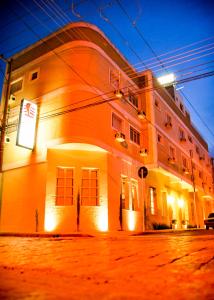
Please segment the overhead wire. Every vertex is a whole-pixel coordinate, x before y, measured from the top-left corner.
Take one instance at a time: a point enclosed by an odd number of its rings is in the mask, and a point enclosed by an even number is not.
[[[91,104],[87,104],[91,106],[92,105],[93,105],[93,103]],[[96,103],[96,105],[97,105],[97,104]]]

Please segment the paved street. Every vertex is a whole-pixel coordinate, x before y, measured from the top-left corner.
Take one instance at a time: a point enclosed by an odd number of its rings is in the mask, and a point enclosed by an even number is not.
[[[46,238],[18,237],[0,237],[0,299],[128,299],[189,299],[201,300],[206,299],[214,299],[214,230],[204,231],[199,231],[172,233],[163,233],[134,236],[123,232],[109,235],[105,234],[91,237],[60,237],[56,238],[50,237]]]

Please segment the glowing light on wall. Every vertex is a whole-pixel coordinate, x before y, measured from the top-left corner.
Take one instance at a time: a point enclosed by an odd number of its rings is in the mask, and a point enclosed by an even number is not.
[[[104,232],[108,231],[108,213],[107,208],[102,208],[102,209],[99,213],[97,219],[97,224],[98,230]]]
[[[34,148],[35,140],[36,123],[37,119],[37,104],[34,103],[25,99],[23,99],[21,103],[18,131],[17,138],[17,145],[22,147],[27,148],[32,150]]]
[[[50,211],[46,213],[45,218],[45,231],[51,232],[52,231],[56,228],[56,219],[54,214],[52,214],[54,213]]]
[[[128,214],[128,229],[131,231],[133,231],[135,228],[136,221],[135,216],[135,212],[133,211],[129,211]]]
[[[184,200],[182,199],[178,199],[178,206],[181,208],[185,207],[184,206]]]
[[[170,195],[167,195],[167,203],[171,205],[173,205],[174,201],[174,197]]]

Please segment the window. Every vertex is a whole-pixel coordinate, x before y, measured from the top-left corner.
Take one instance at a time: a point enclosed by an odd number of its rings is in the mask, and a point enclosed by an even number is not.
[[[197,154],[200,154],[200,151],[198,146],[196,144],[195,149]]]
[[[157,135],[158,144],[159,143],[163,144],[163,138],[159,132]]]
[[[157,108],[161,108],[159,106],[159,100],[158,102],[157,98],[155,98],[155,105]]]
[[[119,117],[114,113],[112,113],[112,127],[118,131],[121,132],[122,130],[122,119]]]
[[[111,86],[115,88],[117,91],[120,87],[120,72],[117,70],[110,70],[110,82]]]
[[[22,90],[23,80],[24,79],[19,79],[15,81],[16,82],[11,83],[10,88],[10,94],[12,94],[12,95],[16,93],[17,92]]]
[[[135,143],[139,145],[140,145],[140,133],[136,130],[134,128],[130,127],[130,140]]]
[[[186,141],[185,135],[184,131],[180,128],[179,131],[179,137],[180,141]]]
[[[166,119],[165,126],[168,128],[172,127],[172,119],[170,115],[168,114],[166,114]]]
[[[134,105],[136,107],[138,107],[138,98],[130,91],[128,91],[128,101]]]
[[[81,191],[81,204],[87,206],[97,206],[98,204],[98,170],[96,169],[82,169]]]
[[[61,167],[57,167],[57,172],[56,191],[56,205],[64,206],[67,205],[73,205],[73,196],[74,176],[74,170],[73,168]]]
[[[184,107],[182,103],[180,103],[180,109],[183,113],[184,111]]]
[[[169,155],[171,159],[175,160],[175,148],[171,146],[169,148]]]
[[[157,202],[156,195],[156,188],[153,187],[149,187],[149,191],[150,203],[150,211],[152,215],[155,215],[156,213]]]
[[[128,178],[124,176],[122,176],[121,179],[121,190],[122,204],[122,208],[125,209],[129,209],[129,191]]]
[[[188,139],[190,143],[193,143],[192,137],[189,135],[188,134]]]
[[[138,210],[139,207],[138,202],[138,182],[135,180],[131,180],[131,204],[132,210],[136,210],[134,211]]]
[[[183,168],[188,168],[188,166],[187,159],[184,157],[182,157],[182,162]]]

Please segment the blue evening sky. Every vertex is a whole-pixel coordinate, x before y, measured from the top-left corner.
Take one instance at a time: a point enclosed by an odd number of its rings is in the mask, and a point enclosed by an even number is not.
[[[0,0],[0,53],[7,58],[70,22],[79,21],[85,21],[97,25],[128,60],[133,65],[139,70],[143,70],[146,66],[152,69],[157,77],[168,72],[174,72],[178,80],[214,71],[214,1],[208,0],[165,0],[161,1],[131,0],[114,0],[110,1],[102,0],[6,0]],[[185,104],[191,114],[192,121],[208,143],[210,151],[214,157],[214,76],[206,77],[182,84],[182,91],[185,95]],[[0,93],[3,80],[4,63],[0,61]],[[72,13],[72,3],[75,5]]]

